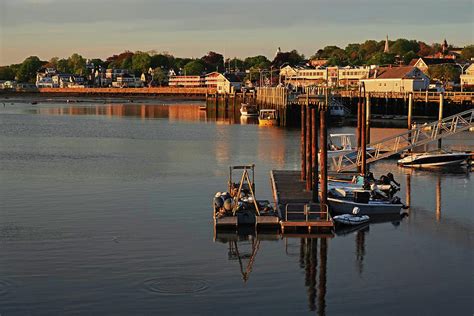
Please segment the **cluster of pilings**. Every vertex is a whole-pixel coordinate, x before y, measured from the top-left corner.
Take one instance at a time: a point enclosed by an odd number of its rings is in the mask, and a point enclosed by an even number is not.
[[[301,180],[306,182],[306,191],[312,191],[312,202],[317,203],[319,198],[320,206],[327,206],[327,179],[328,175],[327,168],[327,115],[328,95],[327,94],[318,96],[319,101],[311,106],[308,99],[305,105],[301,105]],[[320,198],[318,195],[320,181],[321,191]],[[318,140],[318,133],[319,135],[319,143]]]

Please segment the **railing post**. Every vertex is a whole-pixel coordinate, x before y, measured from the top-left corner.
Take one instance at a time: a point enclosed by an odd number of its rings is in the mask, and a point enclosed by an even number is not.
[[[444,100],[442,91],[439,96],[439,107],[438,124],[438,128],[440,134],[441,132],[441,127],[443,116],[443,106]],[[438,139],[438,149],[441,149],[442,145],[442,138]]]

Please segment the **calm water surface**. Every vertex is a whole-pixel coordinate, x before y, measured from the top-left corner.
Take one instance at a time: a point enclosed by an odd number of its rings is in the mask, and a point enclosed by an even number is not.
[[[270,235],[236,237],[230,234],[213,235],[210,201],[214,192],[225,189],[228,165],[255,162],[258,198],[271,199],[269,173],[270,169],[297,169],[299,165],[299,131],[274,128],[265,128],[231,117],[216,122],[198,109],[198,103],[120,104],[87,103],[69,104],[45,101],[37,105],[6,102],[0,111],[0,315],[119,314],[241,314],[416,315],[471,315],[474,310],[473,238],[474,232],[474,186],[471,172],[433,172],[402,169],[392,160],[376,163],[371,170],[377,175],[391,171],[402,185],[401,198],[407,200],[406,183],[411,183],[409,216],[400,221],[372,224],[357,231],[343,231],[328,239],[282,238]],[[464,133],[445,142],[446,146],[474,150],[474,133]],[[373,139],[397,131],[379,129],[374,131]],[[352,127],[333,128],[337,132],[352,132]]]

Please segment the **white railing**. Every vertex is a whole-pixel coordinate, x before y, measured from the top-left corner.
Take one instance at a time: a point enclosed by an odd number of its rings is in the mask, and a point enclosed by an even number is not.
[[[368,144],[366,152],[366,162],[370,163],[390,156],[434,141],[469,129],[474,127],[474,108],[429,124],[426,124],[400,134],[389,137],[374,143]],[[360,148],[353,151],[332,157],[333,168],[338,172],[354,169],[362,164],[362,151]]]

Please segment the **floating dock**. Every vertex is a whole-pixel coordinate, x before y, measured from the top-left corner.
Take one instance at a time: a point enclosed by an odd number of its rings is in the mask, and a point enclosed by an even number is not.
[[[320,204],[311,203],[312,196],[312,192],[304,190],[306,186],[305,181],[300,180],[301,171],[275,170],[271,170],[271,180],[273,195],[276,207],[280,215],[281,219],[280,224],[282,233],[285,233],[285,229],[290,228],[292,229],[305,228],[310,232],[313,230],[333,230],[334,224],[326,209],[321,209]]]

